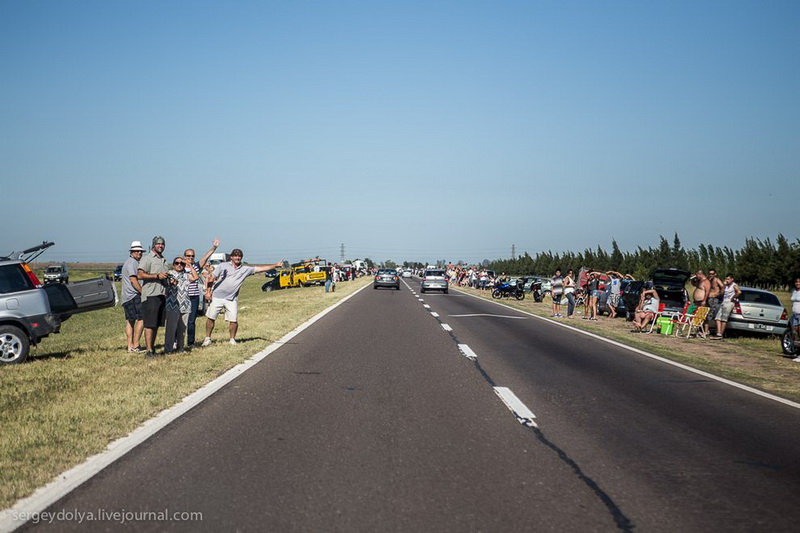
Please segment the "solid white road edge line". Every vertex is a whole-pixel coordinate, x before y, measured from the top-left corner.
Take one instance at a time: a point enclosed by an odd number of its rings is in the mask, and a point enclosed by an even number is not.
[[[23,525],[27,520],[17,519],[13,517],[29,517],[41,512],[76,488],[175,420],[208,398],[272,353],[327,314],[371,285],[366,285],[360,289],[317,314],[260,352],[254,355],[244,362],[232,368],[213,381],[186,397],[178,403],[148,420],[128,435],[110,443],[106,450],[89,458],[83,463],[57,476],[53,481],[38,489],[30,496],[19,501],[11,507],[0,512],[0,531],[9,532]]]
[[[473,361],[477,360],[477,354],[466,344],[458,344],[458,347],[464,356]]]
[[[536,427],[538,427],[534,420],[536,418],[534,413],[507,387],[494,387],[495,392],[512,412],[521,424]]]
[[[517,312],[525,314],[553,325],[567,329],[593,338],[652,359],[656,360],[733,387],[800,410],[800,403],[795,402],[748,386],[671,360],[624,344],[587,331],[582,330],[561,322],[544,317],[519,309],[514,308],[500,303],[459,291],[463,295],[468,296],[498,305]]]
[[[450,315],[449,316],[460,318],[465,317],[486,317],[503,318],[523,320],[528,320],[528,317],[513,316],[503,315],[490,314],[486,313],[479,313],[475,314]]]

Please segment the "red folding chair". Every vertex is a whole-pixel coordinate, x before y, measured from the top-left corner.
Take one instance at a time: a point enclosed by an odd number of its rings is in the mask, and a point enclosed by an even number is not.
[[[647,334],[652,333],[652,332],[655,326],[657,319],[661,317],[663,315],[666,303],[659,303],[658,310],[655,314],[652,320],[650,328]]]
[[[694,303],[687,303],[681,312],[677,312],[672,315],[671,320],[673,324],[673,329],[676,336],[679,335],[679,330],[684,328],[688,324],[690,323],[696,311],[697,307]]]

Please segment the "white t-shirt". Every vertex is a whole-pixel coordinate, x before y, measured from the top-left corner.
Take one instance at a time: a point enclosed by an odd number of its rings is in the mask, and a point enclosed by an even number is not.
[[[794,289],[791,294],[792,308],[792,312],[796,314],[800,314],[800,290]]]

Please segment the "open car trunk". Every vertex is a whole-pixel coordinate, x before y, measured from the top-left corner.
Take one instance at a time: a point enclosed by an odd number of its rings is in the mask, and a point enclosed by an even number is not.
[[[661,268],[653,270],[652,279],[655,288],[659,295],[661,303],[665,304],[665,312],[681,311],[687,302],[688,297],[685,286],[690,276],[689,272],[684,270],[672,268]]]
[[[62,322],[74,314],[91,311],[114,306],[117,300],[116,289],[113,282],[105,278],[96,278],[72,283],[68,285],[58,284],[50,284],[43,287],[48,296],[51,312],[59,317]]]

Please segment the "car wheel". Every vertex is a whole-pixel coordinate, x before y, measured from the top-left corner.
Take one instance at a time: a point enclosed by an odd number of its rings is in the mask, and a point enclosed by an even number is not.
[[[273,287],[271,283],[264,283],[266,284],[262,285],[262,291],[265,292],[272,292],[274,288]]]
[[[28,338],[19,328],[12,326],[0,326],[0,364],[18,364],[24,362],[27,358],[30,346]]]
[[[797,351],[795,344],[794,334],[791,328],[789,328],[784,333],[781,338],[781,343],[782,349],[784,354],[789,355],[795,355]]]
[[[373,289],[377,290],[376,289],[379,287],[377,285],[373,285]]]
[[[423,295],[426,291],[424,288],[421,288],[420,291]]]
[[[446,288],[443,292],[444,294],[448,294],[448,290]]]
[[[399,291],[400,290],[400,286],[399,285],[395,287],[397,291],[398,290]]]

